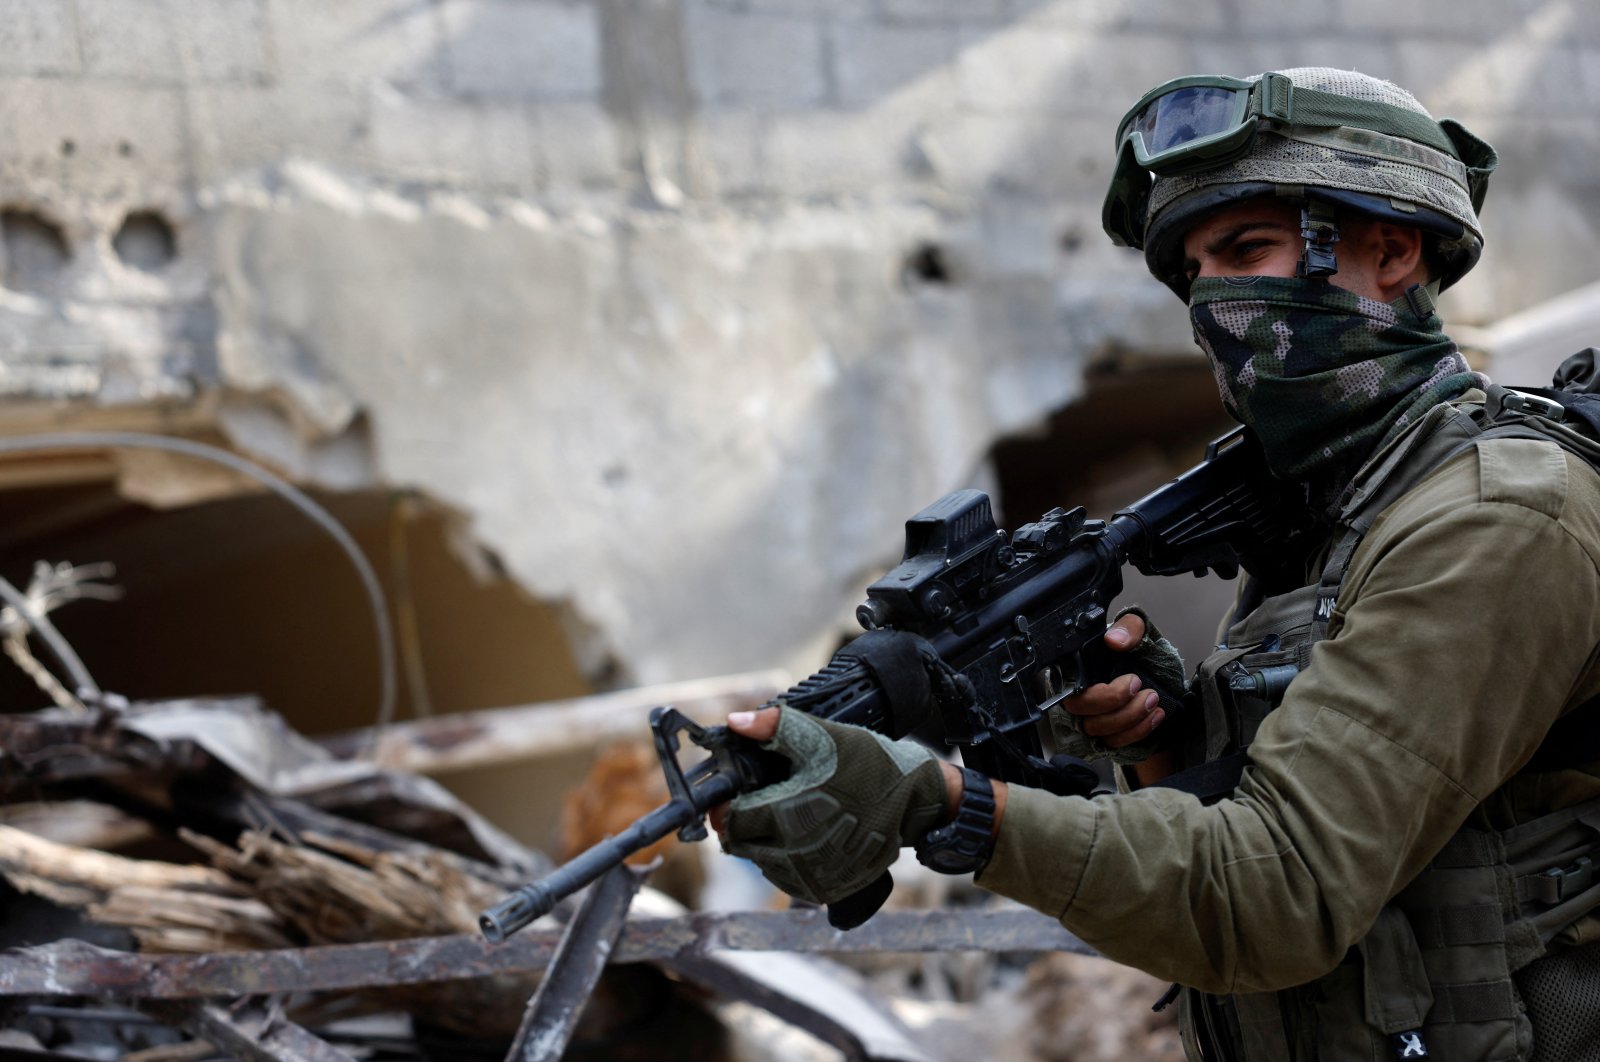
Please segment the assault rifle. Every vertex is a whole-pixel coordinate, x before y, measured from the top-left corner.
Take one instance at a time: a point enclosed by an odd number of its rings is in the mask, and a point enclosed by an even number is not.
[[[1239,429],[1209,445],[1201,463],[1105,521],[1088,519],[1084,508],[1055,509],[1009,536],[996,526],[987,495],[971,489],[947,495],[908,520],[902,563],[870,586],[855,615],[866,632],[842,648],[825,668],[793,687],[773,703],[902,738],[914,732],[959,747],[964,764],[994,778],[1064,794],[1087,794],[1095,779],[1079,760],[1044,756],[1037,723],[1052,706],[1086,686],[1127,670],[1103,644],[1109,606],[1122,589],[1124,563],[1153,575],[1214,572],[1231,579],[1241,566],[1259,575],[1265,558],[1291,555],[1310,523],[1307,507],[1293,487],[1271,477],[1254,437]],[[721,726],[702,727],[671,708],[656,708],[650,724],[670,795],[668,802],[482,913],[478,922],[485,938],[497,944],[633,853],[675,831],[687,842],[706,838],[705,816],[713,806],[786,777],[789,762]],[[887,871],[876,883],[829,907],[829,921],[840,929],[859,925],[880,907],[893,885]],[[678,757],[681,734],[710,755],[686,772]],[[958,695],[932,695],[929,663],[953,679]]]

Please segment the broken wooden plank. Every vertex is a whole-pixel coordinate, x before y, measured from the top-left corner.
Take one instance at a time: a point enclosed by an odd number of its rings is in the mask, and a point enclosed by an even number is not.
[[[598,982],[624,926],[630,904],[654,866],[637,869],[622,863],[605,874],[587,891],[566,928],[543,980],[528,1004],[521,1024],[506,1057],[506,1062],[557,1062],[565,1052],[584,1007]]]
[[[783,671],[766,671],[604,693],[574,699],[430,717],[323,737],[319,742],[337,757],[368,759],[385,768],[428,774],[567,755],[615,740],[642,739],[647,735],[650,709],[668,703],[700,722],[722,722],[728,712],[757,707],[786,689],[791,681]]]
[[[288,797],[247,791],[215,797],[210,810],[245,829],[267,830],[296,844],[301,843],[306,834],[313,833],[359,845],[376,852],[423,854],[454,867],[462,873],[511,890],[521,884],[531,875],[515,868],[532,865],[534,874],[545,873],[554,866],[548,858],[528,849],[516,864],[501,866],[468,857],[405,834],[339,815]]]
[[[529,929],[498,948],[468,934],[386,942],[184,956],[129,954],[72,941],[0,952],[0,996],[30,995],[181,999],[412,984],[546,970],[556,949],[562,930]],[[676,918],[635,919],[626,926],[611,959],[615,962],[668,961],[730,951],[777,951],[819,953],[984,951],[1097,953],[1046,915],[1023,908],[881,912],[864,925],[848,932],[833,929],[820,909],[761,912],[698,913]]]
[[[19,802],[0,806],[0,822],[49,841],[89,848],[114,849],[148,839],[154,832],[149,822],[110,805],[87,800],[76,800]]]
[[[118,888],[135,887],[189,890],[245,899],[249,894],[219,869],[128,858],[87,848],[54,842],[8,825],[0,825],[0,873],[20,888],[64,904],[84,904],[101,898]]]

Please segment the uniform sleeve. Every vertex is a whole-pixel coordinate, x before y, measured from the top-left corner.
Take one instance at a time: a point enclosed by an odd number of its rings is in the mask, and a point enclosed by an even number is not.
[[[1502,439],[1457,458],[1385,512],[1355,554],[1329,632],[1250,748],[1252,765],[1234,796],[1206,808],[1184,793],[1158,789],[1092,799],[1062,798],[1013,786],[995,853],[979,884],[1051,914],[1106,956],[1211,992],[1265,992],[1303,983],[1330,970],[1373,923],[1381,906],[1421,870],[1482,799],[1527,761],[1589,667],[1600,635],[1600,582],[1594,561],[1600,496],[1590,469],[1546,443]]]

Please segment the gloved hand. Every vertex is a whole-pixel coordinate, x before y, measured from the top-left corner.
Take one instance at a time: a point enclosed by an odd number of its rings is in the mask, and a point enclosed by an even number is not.
[[[723,850],[753,860],[771,883],[790,895],[816,903],[834,903],[874,882],[896,857],[900,847],[911,844],[945,819],[946,784],[937,758],[927,748],[908,741],[892,741],[864,728],[822,720],[795,709],[781,709],[775,736],[761,747],[783,754],[794,766],[789,779],[737,797],[729,804],[722,824]]]
[[[1057,750],[1084,759],[1108,758],[1119,765],[1140,762],[1162,747],[1169,734],[1159,729],[1166,719],[1166,707],[1176,706],[1187,686],[1186,668],[1179,652],[1160,632],[1139,607],[1130,607],[1119,612],[1106,638],[1108,646],[1125,654],[1128,672],[1108,683],[1093,686],[1051,708],[1047,715]],[[1114,632],[1121,628],[1122,634],[1142,629],[1142,636],[1130,644],[1116,645]],[[1127,616],[1137,616],[1138,624],[1120,622]]]

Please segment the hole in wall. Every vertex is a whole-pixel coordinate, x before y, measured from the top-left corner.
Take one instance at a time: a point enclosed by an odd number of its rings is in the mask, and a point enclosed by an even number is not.
[[[161,511],[130,501],[108,480],[69,462],[47,486],[32,479],[9,485],[0,471],[0,575],[25,587],[35,561],[113,562],[122,600],[74,602],[51,616],[102,688],[136,699],[255,694],[300,733],[314,736],[373,725],[380,698],[375,639],[366,599],[347,559],[318,527],[273,495],[246,495]],[[353,536],[383,582],[395,620],[401,658],[396,719],[412,719],[423,702],[437,715],[584,696],[620,676],[582,669],[573,646],[570,623],[562,608],[536,600],[510,581],[477,574],[455,549],[456,517],[443,507],[385,490],[314,495]],[[552,849],[562,794],[584,776],[592,756],[568,755],[559,760],[522,760],[445,773],[440,781],[523,842]],[[30,711],[49,700],[11,660],[0,655],[0,712]]]
[[[1149,493],[1199,461],[1207,443],[1236,426],[1223,411],[1209,365],[1197,355],[1130,359],[1086,372],[1084,393],[1072,404],[1054,413],[1037,431],[999,441],[990,452],[997,484],[997,514],[1003,527],[1013,529],[1056,507],[1084,506],[1092,518],[1103,518]],[[1232,583],[1212,576],[1203,579],[1144,577],[1131,567],[1124,570],[1125,589],[1114,605],[1142,604],[1191,665],[1210,651],[1216,623],[1232,597]]]
[[[5,259],[0,278],[7,287],[23,291],[36,291],[48,288],[70,261],[70,251],[62,228],[56,222],[33,210],[17,207],[0,209],[0,245],[4,248]]]
[[[907,255],[902,267],[902,279],[909,286],[915,284],[951,284],[954,280],[947,253],[940,245],[929,242],[919,245]]]
[[[121,601],[73,603],[51,616],[102,687],[137,699],[255,693],[303,733],[314,734],[366,726],[376,721],[379,682],[373,621],[357,577],[342,552],[303,515],[272,495],[247,495],[162,511],[127,500],[108,482],[0,489],[6,520],[0,531],[0,573],[20,587],[27,583],[35,560],[115,563]],[[392,612],[410,615],[424,682],[421,697],[402,669],[396,718],[412,717],[422,699],[437,714],[584,695],[593,689],[576,662],[561,615],[508,581],[475,577],[451,545],[451,514],[437,505],[401,505],[389,491],[315,495],[355,537],[385,585]],[[23,710],[41,706],[44,697],[10,660],[0,657],[0,709]]]
[[[127,215],[112,240],[113,248],[119,259],[125,264],[145,272],[157,272],[174,259],[177,253],[176,233],[170,222],[157,211],[136,211]]]

